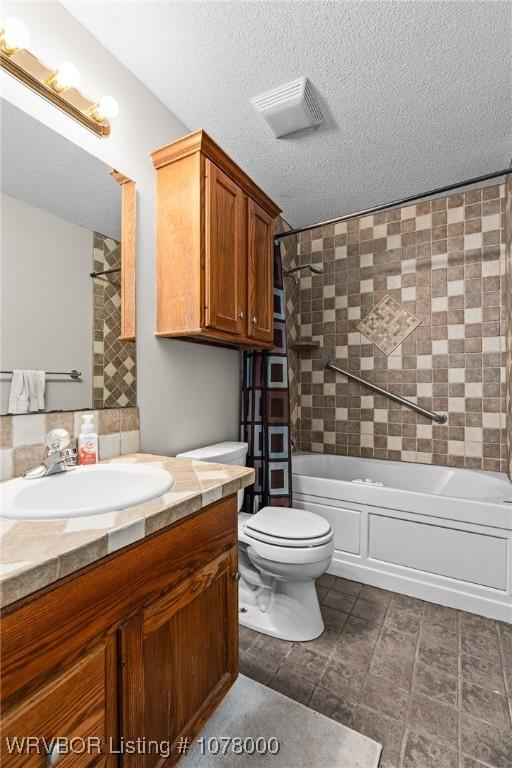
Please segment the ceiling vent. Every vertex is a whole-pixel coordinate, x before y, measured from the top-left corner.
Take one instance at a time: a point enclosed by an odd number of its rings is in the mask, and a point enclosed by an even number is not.
[[[268,123],[276,137],[279,138],[302,131],[315,129],[323,120],[323,116],[315,99],[311,85],[306,77],[302,77],[251,99],[252,102]]]

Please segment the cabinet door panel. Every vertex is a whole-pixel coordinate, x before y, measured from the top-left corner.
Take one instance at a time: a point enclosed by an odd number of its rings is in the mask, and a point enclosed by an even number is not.
[[[245,197],[241,189],[225,174],[210,161],[206,159],[206,208],[205,225],[206,229],[205,258],[205,325],[235,335],[242,335],[244,329],[245,289],[245,251],[244,236],[245,214]]]
[[[53,740],[57,739],[70,740],[75,739],[76,753],[63,751],[58,759],[59,766],[65,767],[84,768],[94,765],[105,765],[105,757],[109,752],[108,736],[116,734],[107,734],[109,721],[108,706],[112,694],[107,677],[107,654],[109,650],[106,645],[101,645],[76,664],[49,682],[37,692],[3,714],[1,733],[1,763],[7,768],[26,766],[40,768],[49,765],[49,757],[45,750],[59,749]],[[82,739],[101,739],[101,752],[94,741],[90,751],[80,749]],[[24,746],[23,738],[39,738],[38,748]],[[15,748],[9,752],[8,743],[12,743],[16,738],[21,746],[20,752]],[[109,755],[106,759],[109,765],[114,764],[114,758]]]
[[[248,263],[248,337],[263,341],[272,341],[273,335],[273,263],[272,240],[272,218],[252,200],[249,198],[247,211]]]
[[[136,649],[141,658],[139,666],[143,669],[143,679],[139,682],[135,662],[124,656],[125,666],[123,712],[129,718],[121,727],[122,732],[136,738],[136,730],[142,731],[147,739],[175,742],[181,736],[192,738],[234,681],[238,670],[238,617],[237,582],[232,578],[237,566],[237,552],[234,548],[217,557],[176,588],[147,607],[132,626],[127,625],[125,630],[132,637],[127,641],[122,638],[121,646]],[[129,764],[154,768],[162,764],[162,756],[152,754]],[[179,756],[173,750],[171,762]]]

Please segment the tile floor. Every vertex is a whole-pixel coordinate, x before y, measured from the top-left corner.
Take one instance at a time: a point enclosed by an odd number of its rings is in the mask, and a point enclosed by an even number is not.
[[[240,628],[240,672],[382,743],[381,768],[512,768],[512,626],[325,574],[317,583],[326,630],[321,637],[309,643],[290,643]]]

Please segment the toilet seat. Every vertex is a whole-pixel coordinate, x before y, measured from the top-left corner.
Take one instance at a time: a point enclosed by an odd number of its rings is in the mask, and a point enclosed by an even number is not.
[[[241,527],[247,540],[261,542],[279,548],[292,548],[303,549],[320,547],[331,542],[333,538],[333,532],[330,523],[320,516],[305,510],[283,507],[264,507],[257,514],[245,516],[245,523]]]
[[[317,546],[280,546],[273,543],[266,543],[257,539],[253,539],[239,535],[239,540],[248,545],[260,558],[277,563],[303,565],[320,562],[326,558],[332,558],[333,548],[332,540]]]

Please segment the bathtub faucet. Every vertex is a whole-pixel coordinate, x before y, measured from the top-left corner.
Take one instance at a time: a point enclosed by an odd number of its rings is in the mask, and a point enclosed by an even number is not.
[[[384,484],[382,482],[373,480],[371,478],[368,478],[364,479],[355,479],[351,481],[352,483],[359,484],[369,485],[379,487],[384,487]]]

